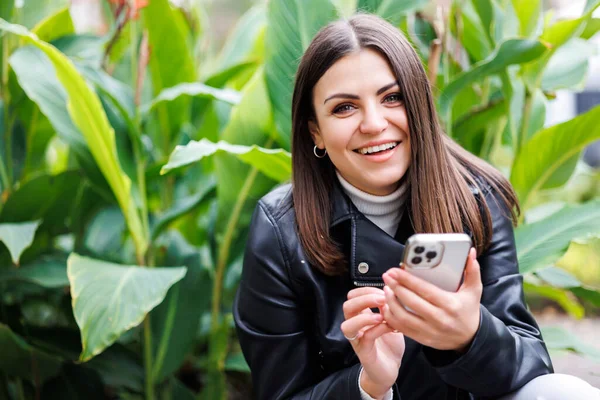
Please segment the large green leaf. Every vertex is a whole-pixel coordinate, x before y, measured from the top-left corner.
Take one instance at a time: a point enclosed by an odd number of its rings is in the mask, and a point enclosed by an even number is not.
[[[130,232],[136,244],[136,248],[139,255],[143,254],[148,246],[147,239],[143,231],[142,223],[131,194],[131,181],[122,171],[118,161],[114,135],[114,131],[108,121],[99,99],[76,69],[72,62],[52,46],[40,40],[21,26],[6,23],[6,21],[0,19],[0,28],[20,36],[40,49],[49,57],[55,67],[58,79],[64,87],[69,97],[67,108],[72,119],[83,135],[95,160],[111,188],[126,218]]]
[[[548,91],[555,91],[561,89],[583,89],[585,82],[590,58],[595,54],[595,45],[579,38],[574,38],[559,48],[550,59],[543,73],[541,85],[543,90]]]
[[[542,55],[546,50],[546,46],[541,42],[537,40],[527,39],[509,39],[502,43],[498,49],[485,60],[475,65],[469,70],[459,76],[445,87],[439,98],[440,111],[442,115],[446,115],[450,108],[454,98],[464,87],[493,74],[501,72],[510,65],[527,63]]]
[[[585,311],[583,307],[579,302],[568,290],[554,287],[551,286],[535,285],[526,280],[523,285],[526,292],[537,294],[550,299],[558,303],[568,314],[574,318],[579,319],[583,318]]]
[[[150,268],[115,264],[80,256],[73,252],[67,261],[67,272],[71,286],[72,303],[74,315],[81,332],[82,348],[80,361],[87,361],[115,342],[124,332],[140,324],[148,312],[161,303],[170,287],[183,278],[186,273],[186,267],[168,268]]]
[[[34,28],[41,21],[48,16],[53,14],[57,11],[69,5],[68,0],[28,0],[21,3],[22,5],[18,12],[18,23],[21,24],[30,29]],[[17,5],[19,2],[15,2]]]
[[[513,6],[516,11],[520,26],[520,35],[527,37],[534,33],[537,26],[540,20],[542,9],[542,0],[512,0]]]
[[[78,171],[68,171],[55,175],[42,174],[23,182],[19,188],[8,198],[0,214],[0,222],[20,222],[43,219],[42,229],[47,229],[51,232],[64,232],[64,227],[77,199],[77,194],[79,190],[81,175]]]
[[[200,251],[187,243],[178,231],[171,231],[166,235],[162,236],[157,244],[166,254],[165,259],[161,261],[162,265],[186,265],[188,271],[185,277],[170,289],[164,301],[152,311],[151,316],[154,350],[154,358],[153,373],[155,381],[160,381],[174,372],[179,368],[193,347],[197,337],[198,328],[202,314],[208,311],[210,307],[212,286],[211,271]]]
[[[549,349],[560,350],[567,350],[576,352],[600,363],[600,349],[591,346],[587,344],[568,331],[561,327],[552,327],[548,326],[541,329],[545,344]]]
[[[11,376],[17,377],[35,382],[43,383],[48,379],[58,374],[61,366],[61,360],[57,357],[53,356],[30,345],[22,338],[16,334],[6,325],[0,323],[0,347],[2,350],[2,355],[0,358],[0,370]]]
[[[0,18],[10,21],[14,7],[14,0],[5,0],[0,3]]]
[[[53,65],[42,51],[30,46],[20,48],[13,53],[10,59],[10,63],[18,79],[19,83],[29,98],[39,106],[39,110],[46,116],[63,142],[67,144],[76,156],[78,162],[92,182],[100,188],[104,188],[108,185],[94,161],[83,136],[72,120],[67,109],[68,96],[57,78]]]
[[[233,145],[224,141],[213,143],[206,139],[199,141],[192,141],[184,146],[177,146],[171,155],[168,163],[161,169],[161,175],[173,169],[196,162],[219,151],[234,155],[242,161],[254,167],[267,176],[277,181],[282,182],[290,179],[291,175],[291,154],[283,149],[266,149],[255,145],[249,146]]]
[[[75,30],[70,13],[69,8],[65,7],[48,16],[40,22],[32,29],[32,33],[36,34],[41,41],[50,42],[55,39],[68,35],[74,34]]]
[[[15,264],[19,265],[19,259],[24,250],[28,248],[33,242],[34,236],[37,229],[41,223],[41,221],[33,221],[35,222],[30,222],[10,224],[8,223],[0,224],[0,241],[4,243],[10,252],[12,260]]]
[[[182,19],[176,18],[176,13],[171,7],[168,0],[152,0],[142,11],[143,18],[145,27],[148,33],[149,45],[151,49],[149,64],[154,95],[156,96],[163,90],[181,83],[194,81],[196,75],[192,52],[188,45],[187,28],[184,24]],[[176,137],[182,123],[189,119],[190,113],[190,98],[180,98],[162,106],[164,110],[158,114],[161,128],[160,133],[163,145],[163,151],[171,151],[171,139]]]
[[[600,201],[593,201],[582,205],[568,206],[540,221],[520,226],[515,231],[516,244],[521,273],[531,272],[554,263],[566,250],[571,240],[591,234],[600,233]]]
[[[460,40],[467,52],[475,62],[483,60],[489,56],[493,49],[493,42],[490,37],[490,26],[483,23],[477,12],[477,9],[471,1],[467,1],[459,6],[457,2],[454,7],[454,12],[460,15],[460,20],[462,24],[460,32]],[[456,24],[455,18],[452,18],[450,24],[452,30],[457,37],[459,34]]]
[[[318,30],[336,17],[336,10],[329,0],[308,0],[304,1],[294,0],[271,0],[268,5],[268,25],[266,35],[266,56],[265,73],[269,96],[273,106],[279,144],[286,149],[290,149],[291,119],[291,104],[294,78],[301,56]]]
[[[257,40],[266,26],[266,7],[262,4],[258,4],[246,12],[240,19],[225,43],[217,59],[214,70],[221,71],[228,69],[243,62],[254,61],[263,62],[262,58],[263,54],[258,53],[256,48]]]
[[[382,17],[395,25],[399,23],[402,16],[409,12],[422,8],[428,4],[429,0],[359,0],[357,6],[357,11],[365,12],[375,14]]]
[[[231,89],[217,89],[198,82],[193,83],[184,83],[177,85],[174,87],[164,89],[159,95],[148,104],[144,105],[142,108],[144,113],[149,112],[159,104],[166,102],[173,101],[181,97],[186,96],[200,97],[212,100],[219,100],[233,105],[238,104],[241,98],[239,92]]]
[[[522,147],[513,164],[510,179],[519,197],[520,202],[527,207],[530,196],[546,184],[551,177],[555,177],[559,169],[564,167],[587,145],[595,140],[600,139],[600,128],[598,124],[598,118],[600,118],[600,105],[587,112],[567,122],[553,126],[538,132]],[[563,178],[568,178],[574,170],[569,169],[568,173],[563,174]],[[573,162],[569,167],[574,168]]]
[[[68,286],[69,283],[66,272],[66,256],[60,255],[47,255],[39,258],[32,262],[22,266],[18,269],[12,268],[0,268],[0,282],[27,282],[47,288],[59,288]]]
[[[169,224],[190,212],[197,207],[204,201],[208,194],[214,191],[216,184],[212,176],[205,176],[198,185],[200,189],[194,194],[181,199],[168,210],[157,218],[152,227],[151,236],[152,240],[156,239]]]

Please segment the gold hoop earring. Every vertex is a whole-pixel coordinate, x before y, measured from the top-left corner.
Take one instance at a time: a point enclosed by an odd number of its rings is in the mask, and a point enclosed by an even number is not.
[[[320,159],[321,159],[325,157],[327,153],[327,151],[328,150],[324,149],[324,153],[321,155],[320,156],[317,152],[318,147],[315,145],[313,150],[314,156]]]

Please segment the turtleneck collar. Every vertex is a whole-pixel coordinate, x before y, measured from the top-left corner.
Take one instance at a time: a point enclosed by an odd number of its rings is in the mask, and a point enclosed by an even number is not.
[[[359,211],[380,228],[391,236],[394,236],[403,212],[408,190],[408,181],[403,182],[395,191],[388,195],[382,196],[373,195],[365,192],[357,188],[344,179],[336,169],[336,174],[341,185],[344,191]]]

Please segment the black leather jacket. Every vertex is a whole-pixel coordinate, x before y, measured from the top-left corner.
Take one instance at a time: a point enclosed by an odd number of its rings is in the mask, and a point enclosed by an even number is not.
[[[298,238],[290,184],[274,190],[259,201],[254,214],[245,255],[242,278],[234,305],[234,316],[241,348],[251,369],[256,399],[326,399],[361,400],[358,383],[360,362],[339,328],[344,319],[342,307],[348,292],[357,285],[384,283],[380,276],[389,268],[398,265],[403,253],[405,240],[413,233],[408,211],[404,213],[395,238],[390,237],[359,212],[339,187],[335,188],[331,232],[348,258],[349,274],[330,278],[309,265]],[[519,273],[512,225],[507,212],[499,207],[489,187],[483,192],[493,219],[493,236],[491,245],[485,253],[479,256],[483,285],[480,326],[468,351],[463,355],[450,351],[441,351],[424,346],[406,337],[406,349],[394,390],[394,399],[446,399],[493,398],[517,389],[537,376],[553,372],[551,361],[537,325],[524,303],[522,277]],[[359,276],[357,265],[364,260],[370,267],[367,274]]]

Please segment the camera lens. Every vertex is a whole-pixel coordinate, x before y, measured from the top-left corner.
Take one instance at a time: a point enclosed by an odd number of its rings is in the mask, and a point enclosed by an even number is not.
[[[417,246],[414,251],[416,252],[414,253],[420,254],[424,252],[425,250],[426,249],[422,246]]]
[[[421,263],[422,259],[421,257],[414,257],[411,261],[412,263],[416,265],[417,264]]]
[[[438,254],[434,251],[430,251],[426,253],[426,257],[429,259],[432,259],[436,257],[437,255]]]

